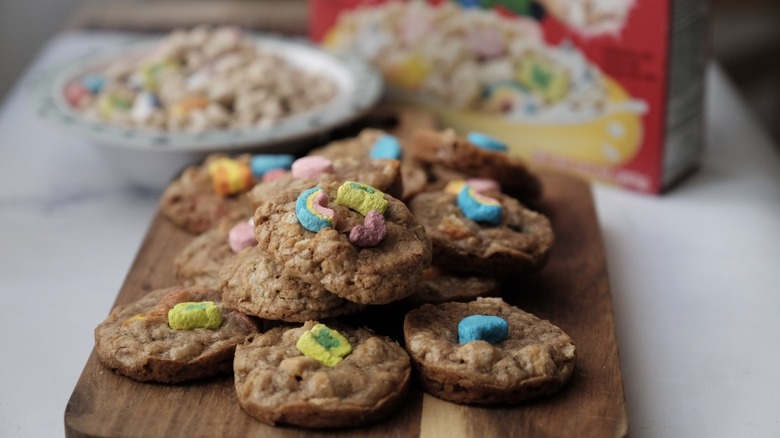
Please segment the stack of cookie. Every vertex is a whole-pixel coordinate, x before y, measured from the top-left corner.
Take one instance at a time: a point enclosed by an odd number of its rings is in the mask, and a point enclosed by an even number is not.
[[[203,165],[190,168],[164,192],[160,209],[172,222],[197,235],[174,260],[175,274],[181,285],[173,296],[151,294],[148,303],[117,307],[96,332],[102,363],[135,379],[173,382],[209,375],[181,371],[181,380],[160,371],[146,379],[128,369],[128,345],[139,351],[150,338],[172,339],[165,348],[158,346],[131,360],[136,368],[188,349],[185,331],[200,333],[199,345],[209,345],[231,317],[253,322],[276,321],[275,327],[261,334],[252,323],[228,349],[235,352],[233,369],[239,402],[248,413],[263,422],[327,428],[359,425],[389,415],[405,397],[414,366],[424,389],[438,397],[461,403],[513,403],[556,391],[569,379],[574,363],[574,344],[560,329],[490,296],[499,296],[502,277],[531,274],[543,266],[554,239],[549,220],[522,204],[541,195],[540,181],[519,161],[506,155],[500,142],[478,133],[463,139],[451,131],[420,130],[403,140],[377,129],[366,129],[356,137],[331,143],[297,160],[289,156],[210,156]],[[369,307],[404,317],[405,350],[395,341],[364,328],[352,328],[341,318]],[[208,300],[186,300],[194,291],[211,291]],[[188,355],[180,370],[195,364]],[[223,365],[209,369],[212,374],[225,370]],[[186,322],[175,327],[174,318]]]

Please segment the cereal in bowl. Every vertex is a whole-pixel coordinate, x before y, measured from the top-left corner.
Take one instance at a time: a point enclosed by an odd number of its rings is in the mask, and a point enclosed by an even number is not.
[[[312,109],[327,102],[337,94],[336,84],[321,74],[309,72],[291,64],[280,55],[261,47],[235,27],[201,27],[188,30],[175,30],[139,58],[128,57],[116,60],[101,70],[91,72],[68,83],[65,89],[66,100],[88,118],[122,126],[167,131],[201,132],[211,130],[269,126],[286,117]]]

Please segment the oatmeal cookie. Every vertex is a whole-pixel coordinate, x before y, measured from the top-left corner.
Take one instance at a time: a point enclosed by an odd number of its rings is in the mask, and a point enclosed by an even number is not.
[[[253,205],[243,193],[229,196],[225,196],[215,193],[208,168],[210,163],[227,156],[220,154],[211,154],[202,165],[191,166],[184,170],[180,176],[169,185],[161,196],[160,205],[160,211],[177,226],[193,234],[199,234],[211,228],[223,219],[229,219],[238,220],[244,218],[251,217],[254,211]],[[242,155],[238,160],[249,165],[250,155]]]
[[[485,149],[478,147],[464,138],[458,137],[453,130],[449,129],[439,132],[421,129],[415,131],[410,140],[408,149],[414,157],[424,162],[445,167],[462,173],[471,177],[489,178],[498,181],[505,192],[520,199],[535,199],[540,197],[542,188],[539,180],[527,167],[524,162],[505,153]]]
[[[335,365],[329,366],[303,354],[296,345],[303,334],[316,326],[317,322],[309,321],[302,327],[276,327],[239,346],[234,363],[235,385],[240,404],[249,414],[267,424],[282,423],[311,428],[354,427],[388,416],[399,406],[408,390],[411,371],[409,356],[397,343],[385,337],[378,336],[367,329],[354,329],[330,324],[351,344],[351,352]]]
[[[320,148],[312,150],[309,154],[323,156],[332,160],[345,157],[351,157],[358,160],[364,166],[373,161],[370,157],[371,150],[377,140],[388,133],[382,130],[373,128],[365,128],[356,137],[334,141]],[[408,199],[425,189],[428,177],[423,164],[407,152],[407,139],[401,137],[399,141],[402,148],[400,163],[400,169],[402,184],[402,192],[387,192],[398,199]],[[353,179],[374,186],[382,190],[380,187],[363,180]]]
[[[479,298],[469,303],[448,303],[437,305],[425,305],[408,313],[404,322],[404,336],[407,348],[425,391],[443,399],[457,403],[482,404],[516,403],[557,392],[570,378],[576,362],[576,348],[573,340],[559,328],[548,322],[507,304],[498,298]],[[508,329],[505,339],[492,344],[484,340],[477,340],[461,344],[459,340],[459,324],[463,319],[473,315],[497,316],[506,321]]]
[[[508,275],[523,274],[536,271],[542,267],[554,242],[554,235],[550,222],[545,216],[524,207],[512,197],[494,191],[486,194],[499,202],[502,208],[500,223],[493,225],[474,221],[466,217],[457,204],[457,195],[444,192],[425,192],[415,197],[409,204],[411,211],[425,228],[433,243],[434,257],[437,264],[462,272],[468,272],[487,275]]]
[[[490,277],[474,276],[452,273],[433,266],[423,271],[423,279],[415,293],[404,299],[401,303],[410,307],[418,307],[423,304],[438,304],[455,301],[462,302],[471,301],[478,297],[498,296],[500,292],[500,285],[498,280]]]
[[[384,304],[404,298],[414,292],[421,279],[423,270],[431,264],[431,244],[423,228],[402,202],[386,194],[378,196],[387,202],[386,212],[381,216],[386,228],[386,236],[375,246],[362,247],[352,243],[349,236],[355,227],[364,226],[367,218],[360,213],[337,203],[337,193],[342,183],[328,183],[319,185],[329,200],[327,207],[335,212],[337,219],[334,224],[314,233],[303,227],[296,214],[296,205],[301,192],[297,190],[290,190],[280,193],[270,201],[261,204],[256,211],[254,218],[259,245],[267,250],[270,257],[283,268],[283,273],[313,284],[320,284],[327,290],[348,300],[361,304]]]
[[[247,195],[254,206],[272,198],[280,192],[289,189],[303,190],[312,186],[312,182],[330,182],[357,181],[374,187],[395,197],[403,193],[403,187],[400,163],[396,160],[383,159],[366,161],[352,157],[333,158],[333,172],[323,174],[315,180],[305,180],[296,178],[290,173],[284,175],[272,180],[258,183]]]
[[[257,330],[253,321],[243,314],[225,308],[221,301],[221,292],[197,286],[189,287],[175,287],[153,291],[134,303],[117,306],[95,330],[95,350],[100,361],[107,367],[121,374],[140,381],[152,381],[166,383],[175,383],[202,378],[231,371],[235,346]],[[169,324],[169,311],[179,303],[212,301],[222,321],[214,328],[172,329]]]
[[[175,277],[185,286],[197,285],[215,289],[220,289],[220,280],[219,273],[224,264],[235,255],[228,244],[228,234],[235,223],[234,221],[222,221],[211,229],[197,236],[188,244],[182,250],[175,258],[173,262]]]
[[[327,291],[320,286],[308,283],[281,273],[278,265],[271,260],[263,248],[255,247],[239,253],[224,266],[220,274],[224,302],[227,307],[266,319],[293,322],[304,322],[311,319],[323,319],[352,313],[361,310],[363,306],[345,300]]]

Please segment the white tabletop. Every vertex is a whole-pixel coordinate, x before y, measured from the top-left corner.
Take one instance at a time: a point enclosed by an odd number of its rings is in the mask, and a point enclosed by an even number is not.
[[[608,257],[631,437],[695,437],[780,436],[780,218],[780,160],[778,150],[752,118],[738,95],[717,67],[709,73],[707,116],[709,141],[701,169],[673,191],[659,198],[602,186],[593,187]],[[0,436],[47,437],[62,435],[64,409],[91,349],[93,328],[106,316],[123,281],[154,212],[159,193],[136,189],[115,178],[92,146],[37,119],[30,106],[26,86],[37,73],[88,50],[103,47],[125,38],[119,34],[71,33],[59,37],[46,46],[0,107],[0,287],[3,305],[0,314]]]

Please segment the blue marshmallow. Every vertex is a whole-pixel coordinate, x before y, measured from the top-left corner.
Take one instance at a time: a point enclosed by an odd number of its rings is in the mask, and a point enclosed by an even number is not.
[[[267,172],[277,169],[282,169],[289,170],[295,160],[294,156],[286,154],[259,154],[253,156],[251,160],[251,168],[254,178],[260,178]]]
[[[480,340],[485,341],[491,344],[496,344],[506,339],[508,335],[508,323],[502,318],[497,316],[479,315],[472,315],[462,319],[458,325],[459,344],[465,344],[473,341]]]
[[[96,74],[90,74],[83,77],[81,81],[83,86],[93,94],[97,94],[101,92],[105,85],[105,79],[102,75]]]
[[[495,138],[479,132],[470,132],[467,136],[467,140],[479,148],[499,152],[506,152],[508,149],[507,145],[501,141]]]
[[[369,155],[370,159],[393,159],[400,160],[402,155],[402,149],[400,143],[397,138],[391,135],[384,135],[377,139],[372,148]]]

